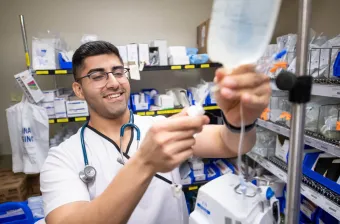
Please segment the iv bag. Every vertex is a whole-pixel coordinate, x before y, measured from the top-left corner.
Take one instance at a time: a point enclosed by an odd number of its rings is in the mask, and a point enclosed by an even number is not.
[[[257,62],[264,53],[272,37],[281,3],[281,0],[214,0],[209,28],[207,50],[208,48],[208,54],[211,60],[223,64],[223,66],[229,69],[232,69],[243,64],[252,64]]]

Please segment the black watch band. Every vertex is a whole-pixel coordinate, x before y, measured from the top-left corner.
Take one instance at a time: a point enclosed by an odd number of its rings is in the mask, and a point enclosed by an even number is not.
[[[241,127],[236,127],[230,124],[225,117],[223,113],[222,112],[222,116],[224,123],[227,127],[232,133],[240,133],[241,131]],[[255,119],[254,123],[250,124],[251,125],[246,125],[244,129],[246,133],[247,132],[248,132],[253,129],[256,125],[256,121]]]

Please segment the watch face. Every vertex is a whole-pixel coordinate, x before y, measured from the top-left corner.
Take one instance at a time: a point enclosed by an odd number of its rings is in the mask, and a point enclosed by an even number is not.
[[[88,177],[94,177],[96,175],[96,171],[94,167],[90,166],[86,166],[84,170],[85,175]]]

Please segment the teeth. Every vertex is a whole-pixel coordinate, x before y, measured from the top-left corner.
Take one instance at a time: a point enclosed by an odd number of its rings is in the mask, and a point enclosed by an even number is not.
[[[119,97],[121,94],[110,94],[112,95],[108,95],[107,98],[111,99]]]

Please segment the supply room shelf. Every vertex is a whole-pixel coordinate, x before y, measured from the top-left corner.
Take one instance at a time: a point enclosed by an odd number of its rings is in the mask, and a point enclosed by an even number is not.
[[[313,147],[333,155],[339,157],[340,157],[340,147],[339,142],[335,141],[332,141],[335,143],[332,143],[313,137],[309,135],[305,134],[305,140],[304,138],[305,144],[306,144]],[[260,119],[257,120],[257,125],[287,137],[290,137],[290,129],[286,127],[284,127],[280,125],[269,121],[265,121]],[[307,131],[307,133],[311,133],[309,132]]]
[[[192,64],[186,65],[158,66],[146,66],[144,67],[142,72],[145,71],[155,71],[174,70],[182,70],[197,69],[216,68],[221,67],[221,65],[217,63],[208,63],[204,64]],[[66,69],[68,70],[62,69],[58,69],[56,70],[36,70],[34,73],[34,74],[39,75],[61,75],[72,74],[72,69]]]
[[[192,184],[188,185],[183,185],[182,189],[184,190],[182,191],[194,191],[199,189],[200,187],[209,182],[210,181],[199,181]]]
[[[141,116],[145,116],[164,115],[169,115],[178,113],[183,109],[169,109],[167,110],[150,111],[138,112],[134,113]],[[51,124],[58,123],[80,122],[82,122],[90,119],[88,118],[90,117],[74,117],[72,118],[61,118],[49,119],[49,123]],[[219,107],[217,106],[207,106],[203,108],[207,111],[215,110],[219,110]]]
[[[340,98],[340,79],[314,79],[314,84],[313,82],[311,94],[315,96],[320,96],[329,97]],[[280,91],[282,91],[278,89],[275,83],[275,79],[271,81],[271,86],[272,90]],[[319,81],[322,80],[324,81]]]
[[[327,189],[321,185],[313,180],[303,175],[301,186],[301,194],[303,195],[324,210],[333,216],[340,221],[340,206],[333,201],[328,198],[320,193],[320,191],[325,192],[331,191]],[[248,156],[259,164],[271,173],[273,174],[283,181],[287,183],[287,171],[278,167],[277,165],[270,161],[250,151],[247,155]],[[339,199],[340,195],[334,195]],[[317,190],[314,189],[319,189],[319,193]],[[322,186],[323,190],[320,190]]]

